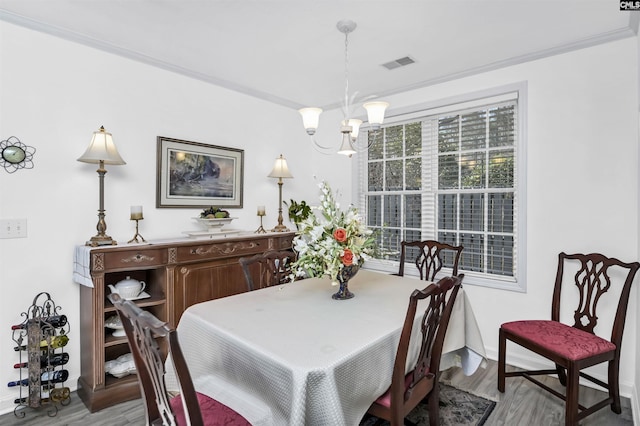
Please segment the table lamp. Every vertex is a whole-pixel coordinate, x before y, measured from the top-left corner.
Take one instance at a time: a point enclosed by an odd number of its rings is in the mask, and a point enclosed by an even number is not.
[[[279,209],[278,220],[278,224],[270,231],[275,232],[286,232],[290,230],[287,227],[283,225],[282,206],[282,192],[283,178],[293,178],[287,166],[286,160],[281,154],[276,160],[272,171],[267,177],[278,178],[279,192],[279,203],[278,205]]]
[[[105,164],[118,165],[122,165],[126,164],[119,154],[113,141],[112,134],[105,131],[104,127],[101,126],[99,130],[95,132],[89,146],[85,152],[77,161],[88,163],[99,164],[97,172],[99,176],[99,204],[97,229],[98,233],[85,243],[89,246],[115,245],[118,243],[105,233],[107,228],[105,220],[104,199],[104,176],[106,173]]]

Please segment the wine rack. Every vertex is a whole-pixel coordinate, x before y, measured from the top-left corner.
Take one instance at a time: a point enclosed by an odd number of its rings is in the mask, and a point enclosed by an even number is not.
[[[70,395],[70,389],[64,383],[68,378],[68,371],[63,367],[69,361],[69,355],[62,350],[69,340],[68,334],[70,329],[66,316],[60,314],[61,307],[57,306],[48,293],[42,292],[35,296],[32,304],[26,311],[21,313],[22,322],[12,326],[12,339],[18,345],[13,348],[19,353],[19,362],[13,366],[18,370],[18,380],[7,383],[9,387],[18,387],[19,394],[15,401],[16,405],[14,412],[15,417],[23,418],[26,414],[25,408],[46,409],[49,416],[53,417],[57,415],[59,405],[66,406],[71,402]]]

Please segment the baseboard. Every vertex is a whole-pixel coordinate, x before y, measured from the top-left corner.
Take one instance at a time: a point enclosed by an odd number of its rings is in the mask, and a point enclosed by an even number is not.
[[[519,368],[533,370],[555,368],[554,364],[547,361],[541,357],[534,357],[523,355],[519,353],[510,353],[507,349],[507,364]],[[619,384],[620,390],[620,395],[630,399],[633,406],[634,398],[637,405],[637,397],[634,383],[627,381],[623,375],[621,375]],[[496,347],[486,347],[487,358],[496,361],[498,360],[498,352]],[[602,388],[587,380],[580,378],[580,384],[598,390],[602,390]],[[590,371],[590,375],[607,383],[608,379],[607,374],[600,374],[596,372]],[[635,406],[634,407],[634,416],[636,415]],[[634,423],[639,425],[640,423]]]

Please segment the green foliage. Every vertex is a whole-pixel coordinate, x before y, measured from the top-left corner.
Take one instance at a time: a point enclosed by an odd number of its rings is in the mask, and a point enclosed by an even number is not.
[[[311,213],[311,207],[303,200],[298,203],[295,200],[291,199],[288,205],[285,200],[284,204],[287,205],[289,218],[296,226],[303,221],[308,218]]]

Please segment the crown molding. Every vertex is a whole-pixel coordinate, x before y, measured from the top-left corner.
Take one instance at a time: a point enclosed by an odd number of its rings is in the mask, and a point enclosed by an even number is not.
[[[14,24],[80,44],[195,79],[272,103],[297,110],[306,106],[304,105],[263,91],[257,90],[207,74],[201,73],[176,65],[84,35],[0,9],[0,19]],[[404,86],[391,90],[375,93],[376,98],[394,95],[451,81],[503,68],[578,50],[631,37],[637,37],[640,25],[640,13],[630,13],[629,27],[599,34],[569,43],[467,69]],[[337,102],[321,106],[325,111],[341,108],[342,104]],[[364,97],[374,97],[369,94]]]

